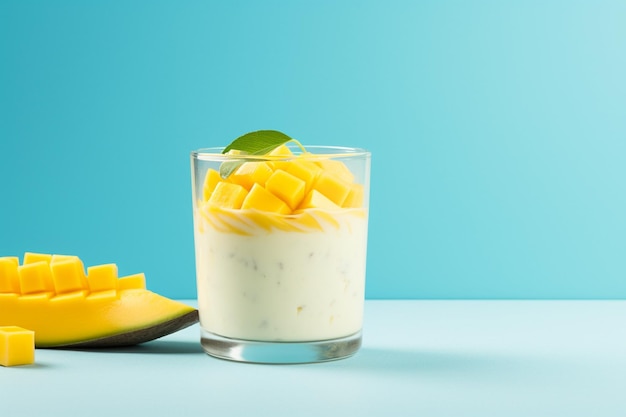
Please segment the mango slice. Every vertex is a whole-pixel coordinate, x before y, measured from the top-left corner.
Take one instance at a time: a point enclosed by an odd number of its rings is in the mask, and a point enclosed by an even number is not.
[[[30,264],[17,265],[11,258],[0,258],[0,326],[18,326],[35,332],[35,346],[39,348],[64,347],[96,347],[132,345],[149,341],[189,326],[198,321],[197,309],[159,295],[145,288],[145,276],[141,274],[118,278],[115,263],[89,267],[86,275],[81,260],[77,257],[69,257],[55,263],[52,258],[29,256]],[[19,281],[19,289],[15,288],[15,275]]]

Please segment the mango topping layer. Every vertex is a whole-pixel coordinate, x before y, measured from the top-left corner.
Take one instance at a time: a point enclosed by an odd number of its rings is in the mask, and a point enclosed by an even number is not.
[[[286,158],[281,160],[255,161],[244,162],[232,175],[222,180],[218,171],[211,169],[207,171],[203,186],[203,199],[199,203],[200,213],[205,221],[216,230],[244,234],[249,234],[251,227],[260,227],[269,231],[273,229],[299,231],[322,230],[328,224],[338,228],[338,224],[333,213],[344,211],[361,216],[365,216],[363,185],[355,182],[354,176],[343,162],[331,159],[316,159],[307,154],[295,156],[287,146],[281,145],[268,155]]]

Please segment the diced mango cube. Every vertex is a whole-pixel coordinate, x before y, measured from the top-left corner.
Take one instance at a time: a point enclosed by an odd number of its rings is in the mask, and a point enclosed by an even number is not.
[[[87,277],[87,281],[90,291],[94,292],[112,290],[116,290],[118,283],[118,269],[116,264],[102,264],[104,265],[99,265],[88,267]]]
[[[145,289],[146,287],[145,277],[144,273],[140,273],[118,278],[118,290],[137,289]]]
[[[219,172],[213,169],[209,169],[206,174],[203,186],[203,197],[204,201],[208,201],[210,197],[217,185],[221,180]]]
[[[326,172],[335,176],[348,183],[352,183],[354,180],[354,176],[344,163],[338,160],[328,159],[322,159],[314,162]]]
[[[241,206],[248,192],[243,186],[237,184],[226,182],[219,182],[215,188],[208,202],[213,205],[223,208],[239,209]]]
[[[266,183],[265,189],[287,203],[291,210],[295,209],[300,203],[304,197],[305,194],[306,182],[299,178],[285,171],[278,169],[269,178]]]
[[[294,156],[292,152],[287,145],[284,144],[271,151],[268,155],[275,157],[279,157],[281,159],[277,160],[269,161],[269,165],[273,170],[280,169],[284,169],[286,164],[290,163],[284,160],[279,160],[284,158],[286,159]]]
[[[21,294],[29,294],[45,292],[54,292],[54,286],[51,272],[49,264],[44,261],[40,261],[38,262],[18,266],[18,270]]]
[[[320,167],[311,161],[303,160],[294,160],[284,165],[283,169],[287,172],[297,177],[306,182],[306,186],[305,193],[308,193],[312,188],[317,178],[322,171]]]
[[[0,328],[0,365],[7,367],[11,366],[26,365],[33,364],[35,360],[35,340],[33,331],[14,326],[4,326]]]
[[[272,174],[273,170],[267,162],[246,162],[237,169],[228,179],[229,181],[240,185],[249,190],[250,190],[255,183],[257,183],[264,186],[267,180]]]
[[[289,147],[285,144],[284,144],[277,147],[270,152],[269,155],[274,156],[286,157],[293,156],[293,154]]]
[[[362,184],[351,184],[350,191],[343,204],[343,207],[348,208],[359,208],[363,206],[364,198],[364,188]]]
[[[51,259],[50,261],[51,265],[53,263],[67,261],[67,260],[80,259],[78,256],[72,255],[64,255],[54,254]]]
[[[79,258],[57,262],[53,262],[50,266],[54,285],[56,293],[59,294],[69,293],[81,290],[85,290],[88,288],[83,263]]]
[[[38,262],[43,261],[49,264],[51,262],[52,256],[51,254],[47,254],[37,253],[26,252],[24,255],[23,263],[24,265]]]
[[[19,277],[18,270],[18,259],[13,257],[4,257],[0,259],[0,293],[20,293]]]
[[[298,208],[298,210],[310,209],[315,208],[333,210],[341,208],[332,201],[322,194],[316,190],[311,190],[303,200]]]
[[[345,182],[336,176],[326,172],[322,172],[319,176],[314,186],[315,189],[323,194],[337,205],[342,206],[350,191],[350,184]]]
[[[0,257],[0,261],[8,262],[13,263],[16,267],[19,266],[19,258],[15,256],[7,256],[5,257]]]
[[[246,197],[242,205],[241,209],[256,209],[256,210],[286,214],[290,213],[291,211],[288,205],[278,197],[273,194],[258,184],[254,184],[254,185]]]

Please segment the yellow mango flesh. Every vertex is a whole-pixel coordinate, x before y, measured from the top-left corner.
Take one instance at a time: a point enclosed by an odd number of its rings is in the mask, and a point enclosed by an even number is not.
[[[364,200],[364,189],[363,185],[359,184],[353,184],[350,186],[350,190],[345,200],[344,199],[343,207],[350,208],[355,208],[362,207]]]
[[[212,204],[225,208],[229,208],[236,209],[240,208],[247,194],[247,190],[240,185],[226,182],[219,182],[216,186],[208,201]]]
[[[281,145],[270,152],[269,155],[273,157],[289,158],[294,156],[289,147],[285,145]],[[278,160],[276,161],[272,160],[268,162],[269,166],[273,169],[283,169],[290,162],[286,161]]]
[[[95,292],[113,290],[117,290],[118,284],[117,285],[118,277],[118,269],[116,264],[104,264],[103,265],[99,265],[88,267],[87,276],[87,281],[90,291]]]
[[[313,186],[316,180],[319,175],[323,171],[319,166],[314,163],[310,161],[304,160],[295,160],[284,166],[285,171],[299,178],[306,182],[306,187],[305,192],[308,193]]]
[[[268,178],[272,175],[273,171],[267,162],[246,162],[233,173],[228,179],[229,181],[242,186],[249,191],[255,183],[264,186]]]
[[[311,190],[307,195],[298,208],[300,210],[319,208],[329,210],[335,210],[341,208],[332,201],[316,190]]]
[[[203,196],[205,200],[208,200],[215,189],[218,183],[221,182],[221,178],[219,172],[212,170],[208,170],[206,174],[205,179],[203,186]]]
[[[74,292],[88,289],[83,264],[79,259],[71,259],[64,261],[51,263],[49,267],[51,269],[55,293],[60,294]]]
[[[325,172],[331,174],[336,177],[345,182],[350,183],[354,182],[354,176],[351,171],[347,168],[345,164],[340,161],[328,159],[321,160],[315,161],[315,164],[319,166]]]
[[[0,257],[0,283],[11,280],[14,273],[18,274],[21,286],[19,292],[7,286],[0,287],[0,326],[18,326],[35,332],[35,343],[37,347],[50,347],[70,345],[144,329],[175,319],[194,311],[193,307],[174,301],[145,289],[145,278],[142,273],[120,278],[117,277],[117,267],[110,265],[89,267],[87,277],[81,269],[82,262],[77,258],[58,263],[41,261],[19,266]],[[44,267],[54,282],[54,290],[50,293],[43,283]],[[13,265],[14,270],[6,266]]]
[[[297,177],[279,169],[275,171],[267,181],[266,185],[266,189],[281,200],[287,203],[291,210],[295,209],[300,203],[304,197],[306,186],[306,182]]]
[[[324,172],[319,176],[313,188],[318,191],[336,204],[341,207],[350,192],[350,184],[345,182],[332,174]]]
[[[2,257],[0,260],[0,293],[19,293],[20,289],[19,276],[17,266],[18,268],[18,259],[15,257]]]
[[[316,155],[304,153],[295,156],[287,146],[283,145],[269,153],[266,161],[250,161],[243,164],[226,179],[221,178],[218,171],[210,169],[205,176],[202,199],[199,203],[199,215],[204,221],[199,223],[198,228],[202,231],[207,225],[220,231],[248,234],[252,225],[269,231],[273,229],[303,231],[320,229],[319,218],[326,217],[324,223],[329,224],[329,216],[320,212],[350,209],[353,214],[360,215],[359,210],[364,208],[365,200],[365,190],[363,185],[355,182],[355,177],[345,164],[339,160],[323,159]],[[315,215],[303,217],[304,211],[315,210]]]
[[[275,212],[285,214],[291,211],[285,202],[258,184],[255,184],[245,199],[242,205],[242,209],[255,209],[267,212]]]
[[[0,365],[7,367],[9,366],[26,365],[34,363],[35,357],[35,353],[34,332],[17,326],[2,326],[0,329]]]

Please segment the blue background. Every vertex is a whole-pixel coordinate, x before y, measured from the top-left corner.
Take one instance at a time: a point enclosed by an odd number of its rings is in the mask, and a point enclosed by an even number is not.
[[[150,289],[174,298],[195,298],[189,151],[200,147],[224,145],[245,131],[277,128],[307,144],[330,144],[365,147],[373,152],[367,297],[372,298],[626,298],[626,2],[618,1],[269,1],[4,1],[0,5],[0,255],[21,255],[26,251],[77,254],[89,265],[116,262],[122,275],[145,271]]]

